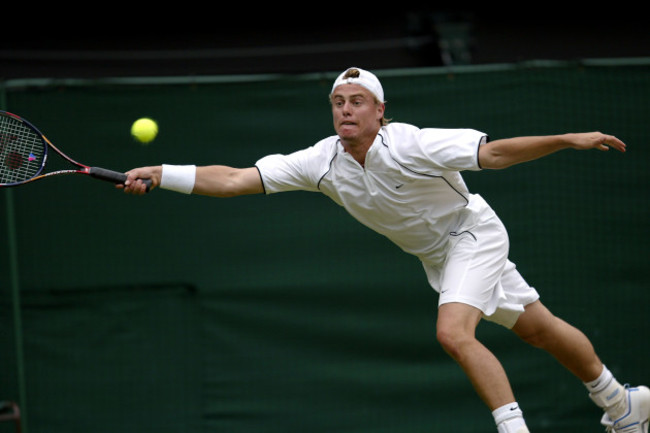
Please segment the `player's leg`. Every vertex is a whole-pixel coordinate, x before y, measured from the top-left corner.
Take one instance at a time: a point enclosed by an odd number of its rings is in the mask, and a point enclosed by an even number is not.
[[[508,237],[504,226],[495,215],[486,214],[469,218],[470,222],[480,221],[480,225],[470,225],[459,228],[457,232],[462,234],[450,238],[450,247],[444,266],[440,271],[425,266],[432,287],[438,287],[440,291],[437,327],[437,337],[442,346],[462,368],[481,398],[492,412],[499,433],[528,433],[523,414],[516,401],[505,371],[498,360],[475,336],[476,326],[486,313],[494,312],[503,297],[501,282],[505,267],[515,267],[508,262]],[[516,305],[517,312],[508,324],[512,325],[523,308]]]
[[[447,303],[439,307],[437,323],[437,339],[445,351],[459,364],[466,374],[480,397],[491,410],[514,401],[514,396],[505,372],[499,361],[475,336],[475,329],[482,316],[482,311],[468,305],[460,303]]]
[[[593,401],[605,411],[602,421],[604,425],[611,427],[613,432],[638,433],[648,433],[648,419],[650,415],[650,391],[647,387],[627,388],[623,387],[601,361],[588,338],[578,329],[552,314],[541,302],[537,301],[527,306],[512,329],[520,337],[525,341],[548,352],[585,384]]]
[[[552,314],[539,300],[525,307],[525,312],[521,314],[512,329],[520,338],[532,345],[548,352],[552,355],[563,365],[576,376],[584,382],[594,381],[602,373],[603,365],[596,354],[590,341],[581,331]]]
[[[462,368],[480,397],[491,410],[500,433],[528,433],[521,410],[516,402],[507,376],[500,362],[475,336],[475,329],[483,314],[480,310],[466,304],[455,302],[440,305],[438,314],[437,327],[437,339],[445,350]]]

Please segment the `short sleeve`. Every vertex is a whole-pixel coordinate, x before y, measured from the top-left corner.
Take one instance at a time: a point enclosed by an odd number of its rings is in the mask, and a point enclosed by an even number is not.
[[[335,150],[335,144],[328,140],[323,140],[315,145],[286,155],[280,154],[274,154],[263,157],[255,163],[260,173],[266,194],[281,192],[302,190],[307,191],[318,191],[318,182],[327,171]]]
[[[436,172],[474,170],[480,170],[478,155],[479,147],[489,139],[485,133],[471,129],[451,129],[429,128],[420,129],[409,125],[395,123],[394,128],[388,130],[390,141],[393,145],[391,150],[399,160],[419,171],[425,172],[431,170]]]

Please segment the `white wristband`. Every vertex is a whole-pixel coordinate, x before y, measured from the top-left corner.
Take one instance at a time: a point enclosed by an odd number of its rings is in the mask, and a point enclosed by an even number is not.
[[[195,184],[196,166],[194,165],[169,165],[163,164],[160,188],[170,190],[186,194],[191,194]]]

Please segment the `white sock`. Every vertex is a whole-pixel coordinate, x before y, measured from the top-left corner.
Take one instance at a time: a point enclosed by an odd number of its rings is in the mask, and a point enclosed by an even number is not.
[[[625,388],[616,380],[611,372],[604,366],[601,375],[595,380],[584,384],[590,393],[589,396],[598,406],[605,410],[611,420],[615,420],[621,417],[627,411],[627,401],[625,397]]]
[[[516,402],[514,402],[498,408],[492,412],[497,427],[498,433],[530,433],[523,418],[523,413]]]

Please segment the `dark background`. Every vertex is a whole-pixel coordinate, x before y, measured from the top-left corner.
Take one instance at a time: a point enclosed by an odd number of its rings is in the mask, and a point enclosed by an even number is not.
[[[491,203],[509,228],[514,262],[554,312],[585,331],[621,382],[648,383],[646,345],[648,330],[648,175],[647,118],[650,96],[647,34],[641,13],[617,3],[606,10],[570,14],[547,3],[500,10],[446,13],[383,11],[356,11],[349,5],[277,5],[265,15],[258,6],[246,4],[256,15],[226,12],[223,4],[158,6],[149,12],[110,3],[44,10],[39,5],[14,16],[3,4],[0,74],[4,107],[28,117],[75,158],[118,170],[158,162],[249,164],[267,153],[295,151],[332,132],[326,95],[336,72],[353,65],[376,70],[389,97],[391,118],[419,125],[478,128],[495,137],[600,129],[621,137],[629,146],[627,153],[565,152],[507,170],[465,174],[468,185]],[[61,177],[2,192],[0,227],[15,235],[17,246],[2,244],[0,265],[0,399],[20,401],[28,433],[202,433],[206,432],[251,433],[367,433],[494,432],[494,423],[463,374],[435,342],[435,295],[426,282],[419,262],[352,220],[345,212],[318,194],[298,193],[222,201],[161,191],[142,197],[128,196],[93,180]],[[484,323],[479,336],[503,361],[533,431],[559,433],[601,429],[599,413],[582,386],[552,359],[519,342],[503,328]],[[138,146],[128,134],[132,121],[145,114],[158,120],[162,130],[152,145]],[[12,299],[21,298],[22,326],[16,326]],[[645,57],[639,61],[585,62],[581,59]],[[13,425],[0,422],[0,432],[13,432]],[[453,41],[454,50],[439,50],[445,41]],[[144,80],[102,78],[143,76]],[[7,257],[12,251],[18,257],[16,266]],[[503,68],[463,66],[505,64]],[[242,80],[237,74],[261,74]]]
[[[6,33],[0,44],[0,78],[53,77],[71,77],[244,74],[257,73],[293,73],[338,71],[352,65],[374,69],[470,64],[512,63],[533,60],[578,60],[588,58],[644,57],[650,53],[650,35],[644,15],[632,5],[618,2],[605,8],[568,8],[562,4],[525,5],[518,8],[502,6],[472,10],[436,9],[391,9],[373,5],[361,10],[349,5],[276,5],[267,9],[249,4],[205,5],[176,5],[172,7],[135,5],[79,11],[39,10],[35,14],[44,22],[33,25],[30,17],[5,21],[5,26],[21,26],[20,31]]]
[[[69,175],[1,191],[0,226],[16,236],[17,267],[8,260],[9,244],[0,249],[0,399],[20,401],[31,433],[432,433],[494,433],[494,422],[463,373],[435,341],[436,299],[416,258],[402,253],[384,238],[358,224],[323,195],[300,192],[219,200],[158,190],[141,198],[127,195],[104,183]],[[649,62],[610,61],[524,67],[427,68],[378,72],[389,99],[391,118],[419,125],[472,126],[495,137],[599,129],[616,134],[628,144],[628,152],[563,152],[504,170],[463,173],[470,189],[486,198],[509,229],[512,259],[551,310],[589,335],[600,355],[622,383],[649,383],[647,364],[648,242],[650,216],[647,129],[650,95]],[[197,80],[45,80],[43,85],[12,84],[6,88],[6,108],[26,116],[77,159],[117,170],[158,162],[248,165],[266,154],[300,149],[331,133],[331,114],[326,97],[334,74],[307,74],[290,79],[260,76]],[[520,342],[505,329],[483,321],[478,336],[502,361],[534,433],[598,431],[601,414],[588,397],[585,388],[552,358]],[[158,120],[161,132],[152,145],[137,145],[128,134],[131,122],[144,114]],[[11,301],[19,292],[22,303],[22,327],[14,325]],[[23,331],[24,362],[16,356],[15,330]],[[24,367],[25,393],[20,393],[17,370]],[[0,433],[12,433],[10,423],[0,423]],[[10,279],[16,275],[21,290],[13,289]]]

